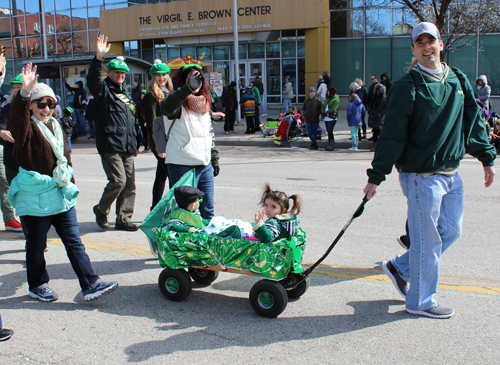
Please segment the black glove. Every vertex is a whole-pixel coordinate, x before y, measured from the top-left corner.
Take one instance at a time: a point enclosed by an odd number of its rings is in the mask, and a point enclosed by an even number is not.
[[[214,177],[218,176],[220,171],[220,167],[218,166],[213,166],[214,176]]]
[[[204,78],[204,76],[200,73],[198,73],[195,77],[195,73],[191,72],[188,77],[187,82],[188,87],[194,92],[197,89],[202,85]]]

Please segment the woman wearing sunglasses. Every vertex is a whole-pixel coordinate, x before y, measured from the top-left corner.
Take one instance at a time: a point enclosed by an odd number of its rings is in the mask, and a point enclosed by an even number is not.
[[[9,123],[9,129],[15,141],[14,150],[20,166],[18,175],[13,179],[8,194],[9,201],[15,208],[19,216],[23,216],[28,233],[26,241],[26,263],[30,297],[46,302],[58,300],[58,294],[48,287],[49,277],[46,268],[44,253],[49,229],[52,225],[63,242],[72,266],[78,277],[85,301],[95,300],[101,296],[114,290],[119,285],[115,282],[103,282],[93,271],[89,258],[81,241],[75,207],[79,191],[74,182],[72,165],[65,135],[59,123],[52,115],[57,104],[54,92],[47,84],[37,83],[36,65],[33,69],[29,62],[22,72],[22,89],[15,98],[12,106]]]

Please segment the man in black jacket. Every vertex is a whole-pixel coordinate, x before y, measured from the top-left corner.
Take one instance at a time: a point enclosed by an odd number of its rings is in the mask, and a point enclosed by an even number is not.
[[[121,56],[107,63],[107,78],[101,79],[103,56],[109,51],[110,47],[107,43],[107,38],[102,35],[97,39],[97,50],[96,57],[92,60],[87,77],[87,84],[96,102],[95,134],[96,138],[96,146],[102,162],[108,181],[98,205],[93,208],[96,218],[96,223],[103,229],[109,228],[107,217],[112,203],[116,200],[116,219],[115,230],[137,231],[139,227],[130,221],[134,210],[136,191],[134,157],[138,156],[137,137],[135,127],[135,105],[127,91],[122,85],[125,79],[125,74],[129,69]]]
[[[226,134],[229,134],[230,132],[237,133],[234,129],[236,115],[236,111],[238,107],[238,104],[236,92],[236,82],[232,81],[229,86],[226,86],[223,91],[221,99],[222,105],[225,109],[225,119],[224,130]]]

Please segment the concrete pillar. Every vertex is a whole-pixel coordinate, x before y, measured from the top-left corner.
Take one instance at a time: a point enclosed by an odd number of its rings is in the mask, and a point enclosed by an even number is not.
[[[329,12],[329,1],[323,1],[324,7],[325,21],[324,25],[318,28],[305,30],[305,91],[306,99],[308,96],[308,91],[310,87],[317,87],[317,78],[326,70],[328,71],[330,76],[330,43]]]

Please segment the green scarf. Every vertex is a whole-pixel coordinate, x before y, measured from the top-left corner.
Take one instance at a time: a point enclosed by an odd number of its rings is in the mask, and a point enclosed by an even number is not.
[[[136,107],[134,103],[126,90],[123,86],[120,86],[121,88],[122,93],[117,93],[112,91],[115,96],[119,99],[126,105],[128,106],[133,113],[135,113]]]
[[[72,177],[72,170],[68,164],[65,156],[64,155],[64,138],[65,138],[60,125],[54,117],[50,117],[48,123],[52,123],[54,131],[54,135],[46,125],[34,116],[32,116],[33,121],[37,124],[42,133],[49,143],[57,159],[57,165],[53,171],[53,176],[55,184],[60,187],[66,186],[69,184]]]
[[[201,217],[195,214],[184,209],[176,209],[170,213],[165,222],[165,225],[169,223],[171,219],[176,219],[185,223],[190,226],[200,229],[206,228],[205,227],[205,226],[202,222],[202,221]]]

